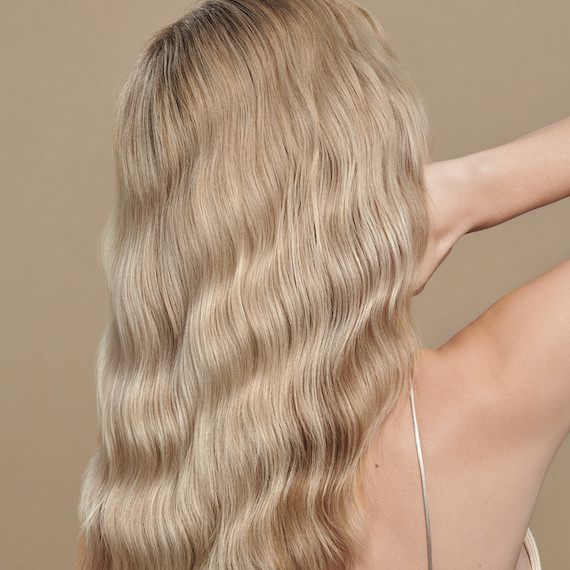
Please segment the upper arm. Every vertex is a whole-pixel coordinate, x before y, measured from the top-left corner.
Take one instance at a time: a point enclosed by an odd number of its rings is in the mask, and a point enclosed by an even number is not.
[[[466,366],[474,366],[478,369],[474,378],[480,378],[484,388],[490,395],[488,399],[496,409],[497,417],[503,418],[500,428],[506,437],[532,442],[546,460],[551,459],[570,430],[570,258],[564,262],[504,296],[438,350],[443,353],[451,351]]]

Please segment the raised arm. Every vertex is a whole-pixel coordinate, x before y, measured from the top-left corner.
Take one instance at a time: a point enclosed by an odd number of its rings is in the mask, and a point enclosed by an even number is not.
[[[474,370],[464,388],[485,395],[481,400],[481,421],[488,425],[489,441],[505,444],[505,449],[524,448],[521,465],[529,464],[543,475],[558,448],[570,430],[570,258],[505,295],[437,350],[449,362],[456,363],[458,374],[467,368]],[[570,195],[570,117],[503,145],[444,163],[432,163],[431,179],[434,202],[434,244],[454,243],[461,235],[493,226],[536,208],[559,200]]]
[[[456,158],[430,163],[425,166],[425,178],[432,204],[431,215],[432,227],[428,251],[418,275],[416,294],[420,292],[436,269],[450,252],[454,244],[465,234],[491,227],[529,211],[570,196],[570,116],[499,146]]]

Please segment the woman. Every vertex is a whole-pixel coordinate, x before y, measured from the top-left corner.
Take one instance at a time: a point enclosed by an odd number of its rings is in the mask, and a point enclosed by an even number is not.
[[[97,352],[99,443],[84,476],[79,512],[81,523],[79,569],[388,569],[531,568],[532,538],[526,530],[538,489],[554,453],[569,430],[569,261],[506,296],[436,351],[422,348],[410,303],[460,237],[569,195],[570,171],[563,158],[570,146],[568,119],[506,145],[460,159],[429,164],[430,135],[422,100],[373,16],[350,0],[200,0],[189,13],[159,32],[144,46],[118,99],[114,137],[119,188],[118,203],[103,236],[101,252],[110,292],[111,318]]]

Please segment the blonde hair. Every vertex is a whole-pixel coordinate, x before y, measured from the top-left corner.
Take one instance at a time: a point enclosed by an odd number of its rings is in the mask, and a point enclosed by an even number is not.
[[[100,257],[108,281],[111,316],[97,351],[97,405],[100,439],[82,480],[79,514],[81,524],[79,566],[82,570],[346,569],[353,563],[365,536],[365,504],[370,491],[361,470],[372,440],[403,388],[412,382],[421,337],[410,312],[415,272],[427,246],[428,216],[422,166],[432,145],[423,104],[405,68],[389,45],[381,27],[366,9],[348,0],[201,0],[183,17],[157,32],[141,50],[117,101],[114,138],[119,198],[100,241]]]

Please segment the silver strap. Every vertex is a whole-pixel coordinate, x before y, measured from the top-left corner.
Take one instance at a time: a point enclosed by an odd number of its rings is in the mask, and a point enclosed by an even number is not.
[[[412,413],[415,435],[416,446],[420,471],[424,501],[424,505],[427,537],[428,561],[428,566],[429,570],[432,570],[432,560],[431,537],[429,514],[428,505],[426,484],[424,467],[418,427],[415,407],[413,385],[410,390]]]

